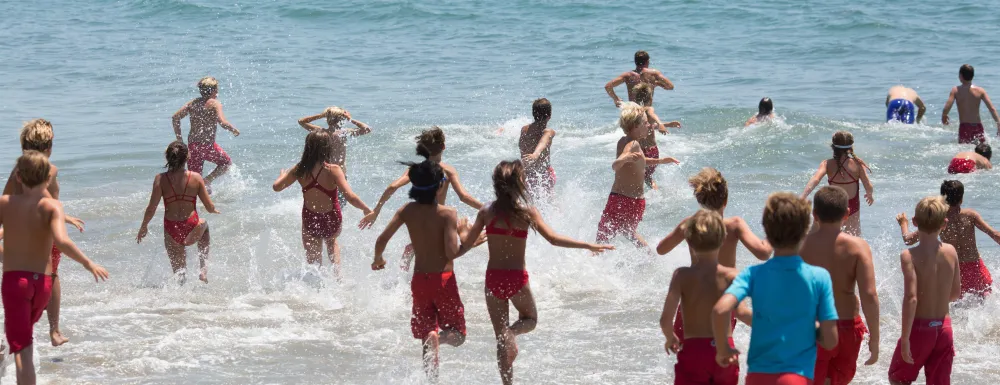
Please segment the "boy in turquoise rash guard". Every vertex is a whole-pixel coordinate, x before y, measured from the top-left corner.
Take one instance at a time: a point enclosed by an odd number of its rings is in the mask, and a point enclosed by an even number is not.
[[[837,343],[837,313],[834,302],[830,275],[825,269],[805,264],[798,253],[810,225],[811,208],[809,202],[790,193],[775,193],[770,196],[765,207],[762,220],[767,239],[774,248],[774,257],[765,263],[747,268],[739,274],[713,309],[713,333],[716,343],[716,360],[722,367],[737,364],[737,351],[729,346],[727,342],[731,313],[744,298],[751,297],[753,306],[753,318],[746,385],[806,385],[812,383],[817,353],[817,341],[824,349],[833,349]],[[817,321],[820,329],[817,335]]]

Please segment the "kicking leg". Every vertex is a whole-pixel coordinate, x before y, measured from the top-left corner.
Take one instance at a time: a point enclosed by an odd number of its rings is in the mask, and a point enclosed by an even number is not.
[[[199,279],[205,283],[208,283],[207,274],[207,261],[209,257],[210,247],[210,234],[208,228],[207,221],[204,225],[203,233],[199,237],[197,243],[198,243],[199,259]]]
[[[326,240],[326,246],[328,254],[334,270],[335,277],[339,280],[341,277],[341,263],[340,246],[336,236]]]
[[[229,170],[231,164],[227,163],[223,163],[225,164],[220,164],[216,166],[214,170],[208,175],[204,179],[206,185],[211,184],[214,180],[223,175]]]
[[[513,383],[513,362],[516,358],[518,352],[516,340],[516,336],[509,326],[509,304],[507,300],[503,300],[495,297],[487,287],[485,296],[489,315],[492,323],[497,344],[497,362],[502,381],[504,385],[509,385]]]
[[[438,383],[439,363],[439,350],[440,342],[438,332],[432,330],[423,340],[423,361],[424,369],[429,381],[434,384]]]
[[[164,236],[164,242],[173,273],[178,276],[182,283],[184,283],[186,279],[186,251],[184,246],[175,242],[170,235],[165,233]]]
[[[46,309],[47,315],[50,325],[50,337],[52,346],[59,346],[69,341],[69,339],[62,336],[59,326],[59,319],[61,300],[61,286],[59,277],[55,274],[52,279],[52,286],[50,299]]]
[[[202,237],[208,230],[208,225],[206,219],[199,219],[199,223],[195,226],[185,239],[184,246],[191,246],[199,242]]]

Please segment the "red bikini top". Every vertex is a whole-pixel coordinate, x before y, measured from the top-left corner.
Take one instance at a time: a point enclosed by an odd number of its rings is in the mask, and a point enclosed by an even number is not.
[[[324,188],[318,181],[319,176],[323,169],[322,166],[316,176],[312,176],[312,181],[302,189],[303,193],[315,188],[321,191],[325,194],[331,199],[337,199],[338,191],[336,188],[332,189],[332,190]]]
[[[188,185],[190,180],[190,172],[186,170],[185,174],[187,178],[186,179],[182,190],[185,194],[177,194],[175,189],[174,189],[172,181],[167,173],[162,174],[171,190],[172,194],[171,196],[164,196],[163,200],[165,206],[172,203],[179,201],[184,202],[188,202],[194,204],[197,198],[197,195],[186,195],[186,191]]]
[[[495,225],[497,219],[501,217],[501,215],[497,214],[486,227],[485,231],[487,235],[501,235],[524,239],[528,237],[528,229],[517,229],[512,226],[507,216],[503,214],[503,219],[507,226],[507,228],[497,228]]]

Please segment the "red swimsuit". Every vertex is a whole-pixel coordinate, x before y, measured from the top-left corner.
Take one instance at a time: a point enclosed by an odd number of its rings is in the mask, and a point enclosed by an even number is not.
[[[514,269],[487,269],[486,273],[485,282],[486,287],[494,297],[503,300],[508,300],[518,293],[522,288],[528,284],[529,278],[528,272],[522,269],[518,270]],[[527,238],[529,232],[525,229],[517,229],[513,227],[507,217],[502,218],[507,225],[507,228],[499,228],[495,227],[495,222],[501,216],[497,215],[493,219],[486,227],[485,231],[487,235],[500,235],[523,239]]]
[[[187,237],[190,233],[198,224],[200,220],[196,208],[189,217],[183,221],[174,221],[164,218],[164,229],[176,243],[183,245]],[[194,205],[197,197],[196,195],[186,195],[187,187],[191,176],[190,172],[184,172],[187,177],[182,190],[183,194],[177,194],[174,188],[171,180],[167,173],[162,174],[171,190],[172,195],[168,196],[164,193],[164,207],[175,202],[188,202]]]
[[[849,216],[852,216],[859,212],[860,208],[860,187],[859,178],[853,177],[846,169],[845,164],[847,159],[846,156],[844,161],[839,163],[839,168],[833,177],[828,177],[828,185],[848,185],[855,184],[855,196],[849,200],[848,204]],[[850,182],[834,182],[833,179],[842,174],[854,179]],[[865,172],[863,168],[861,172]],[[847,191],[846,187],[844,190]]]
[[[318,213],[308,209],[304,203],[302,211],[302,225],[303,233],[314,238],[329,239],[340,233],[342,225],[342,216],[340,204],[338,198],[338,189],[335,188],[331,190],[323,187],[318,181],[319,176],[322,171],[322,167],[319,173],[312,177],[312,182],[301,189],[303,193],[315,188],[327,195],[331,200],[333,207],[329,212]]]

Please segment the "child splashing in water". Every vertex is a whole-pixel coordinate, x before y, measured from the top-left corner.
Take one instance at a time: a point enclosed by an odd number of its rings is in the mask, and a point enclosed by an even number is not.
[[[175,141],[169,145],[165,153],[167,171],[155,177],[149,203],[137,236],[137,244],[147,236],[149,222],[153,219],[158,205],[162,197],[164,204],[164,241],[173,272],[179,275],[183,284],[185,278],[187,262],[186,247],[197,243],[199,251],[200,269],[199,279],[207,284],[207,262],[210,246],[210,237],[207,221],[199,218],[196,208],[196,202],[199,198],[209,213],[219,214],[207,191],[205,182],[199,174],[185,170],[189,155],[188,148],[182,141]]]
[[[854,139],[851,133],[844,131],[837,131],[833,136],[832,140],[833,158],[823,161],[807,184],[801,196],[805,200],[818,185],[822,177],[826,175],[831,186],[842,187],[849,195],[849,216],[845,224],[845,232],[851,235],[861,236],[860,213],[860,187],[863,183],[866,191],[865,200],[869,206],[874,203],[873,192],[873,186],[869,178],[870,167],[853,152]]]
[[[640,145],[646,158],[655,159],[659,159],[659,150],[656,140],[656,130],[663,134],[670,134],[666,127],[675,128],[680,128],[681,124],[677,121],[672,121],[667,123],[663,123],[655,112],[652,106],[653,86],[644,83],[636,86],[634,90],[636,103],[645,108],[648,124],[648,135],[643,139],[639,140]],[[644,177],[644,181],[646,185],[653,189],[658,189],[653,177],[657,164],[651,164],[646,166]]]
[[[534,299],[528,283],[529,278],[525,266],[526,245],[529,227],[535,229],[553,246],[586,249],[596,252],[615,249],[609,245],[598,245],[571,239],[557,234],[545,223],[537,209],[526,204],[525,168],[520,161],[501,161],[494,170],[492,179],[497,201],[481,210],[471,228],[463,240],[458,256],[462,255],[476,245],[479,234],[485,229],[488,238],[489,258],[486,274],[486,302],[497,341],[497,359],[502,381],[506,385],[513,384],[513,363],[517,355],[516,336],[530,332],[536,327],[537,313]],[[518,312],[518,320],[511,325],[509,317],[510,303]]]
[[[371,212],[368,206],[352,191],[341,166],[327,162],[333,147],[329,134],[323,131],[314,131],[307,135],[301,160],[289,170],[282,170],[279,177],[273,184],[273,190],[279,192],[287,188],[297,181],[301,185],[303,197],[302,220],[302,239],[306,254],[307,263],[321,265],[324,244],[334,268],[335,274],[340,277],[340,248],[337,239],[342,229],[342,218],[341,207],[337,197],[340,190],[349,203],[367,214]]]

